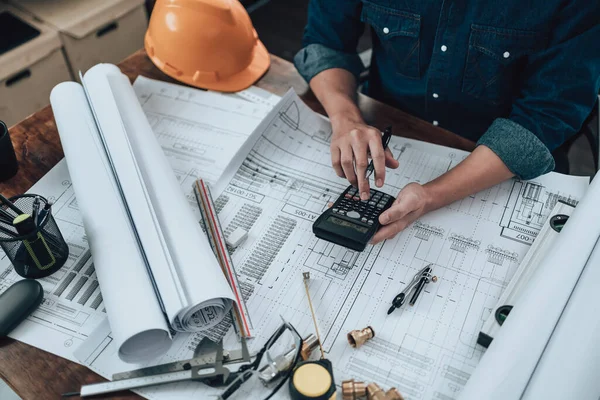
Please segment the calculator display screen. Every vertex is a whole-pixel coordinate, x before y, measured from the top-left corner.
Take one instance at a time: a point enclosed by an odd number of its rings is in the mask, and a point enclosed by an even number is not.
[[[369,228],[361,226],[345,220],[343,220],[334,216],[330,216],[327,220],[327,221],[339,226],[348,227],[358,231],[359,232],[363,233],[367,233],[369,229]]]

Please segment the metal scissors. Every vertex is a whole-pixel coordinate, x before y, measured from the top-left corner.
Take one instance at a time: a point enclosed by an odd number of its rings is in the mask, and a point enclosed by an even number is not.
[[[428,283],[432,280],[432,268],[433,264],[428,264],[428,265],[415,274],[413,278],[403,290],[401,293],[400,293],[393,299],[392,304],[387,313],[388,315],[392,313],[395,309],[400,308],[405,302],[406,298],[410,291],[414,288],[414,291],[410,300],[409,305],[413,306],[424,287]]]

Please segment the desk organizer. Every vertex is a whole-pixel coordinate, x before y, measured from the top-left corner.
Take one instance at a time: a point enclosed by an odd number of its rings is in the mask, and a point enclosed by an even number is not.
[[[39,279],[50,275],[59,270],[65,263],[69,254],[69,249],[52,214],[52,208],[44,209],[48,202],[44,197],[33,194],[25,194],[9,199],[24,213],[33,216],[34,201],[37,196],[40,201],[39,212],[36,218],[38,222],[34,230],[29,233],[20,235],[15,232],[14,236],[9,235],[5,232],[0,231],[0,245],[10,260],[16,272],[23,277],[33,279]],[[1,205],[3,210],[12,213],[6,205]]]

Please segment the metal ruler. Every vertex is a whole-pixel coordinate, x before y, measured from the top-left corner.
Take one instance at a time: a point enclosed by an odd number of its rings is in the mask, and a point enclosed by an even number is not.
[[[248,363],[252,360],[248,350],[246,340],[242,337],[240,350],[228,352],[223,349],[222,342],[215,343],[204,337],[199,344],[194,358],[135,370],[113,375],[113,381],[82,386],[80,392],[65,393],[62,397],[71,397],[75,396],[86,397],[165,384],[184,381],[198,381],[213,386],[222,386],[228,384],[236,376],[224,365],[231,364]]]

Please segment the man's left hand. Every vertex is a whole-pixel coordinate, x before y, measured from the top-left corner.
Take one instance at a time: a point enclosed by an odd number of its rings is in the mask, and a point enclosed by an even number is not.
[[[410,183],[401,190],[391,207],[379,216],[379,221],[382,225],[371,241],[371,244],[376,244],[384,240],[392,238],[428,211],[427,206],[429,202],[429,194],[423,186],[417,183]]]

